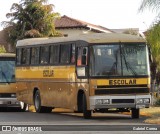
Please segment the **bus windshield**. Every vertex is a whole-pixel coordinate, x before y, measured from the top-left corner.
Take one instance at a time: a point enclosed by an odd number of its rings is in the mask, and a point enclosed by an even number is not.
[[[145,44],[129,43],[123,43],[125,44],[120,44],[94,45],[90,47],[90,64],[91,62],[90,71],[90,76],[132,76],[136,77],[137,76],[144,76],[149,75],[149,64],[147,47]]]
[[[6,60],[0,60],[0,83],[8,83],[15,82],[15,61],[14,60],[10,60],[4,59]]]

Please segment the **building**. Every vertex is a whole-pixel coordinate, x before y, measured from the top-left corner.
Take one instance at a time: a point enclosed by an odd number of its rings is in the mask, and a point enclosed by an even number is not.
[[[86,22],[72,18],[65,15],[63,16],[59,19],[58,18],[55,22],[55,26],[56,30],[57,30],[63,34],[63,35],[68,36],[77,35],[84,34],[99,33],[113,33],[113,31],[107,28],[100,26],[96,25]]]
[[[130,32],[139,33],[139,28],[126,28],[122,29],[111,29],[113,32],[118,33],[125,33]]]
[[[60,18],[55,20],[55,29],[61,33],[65,36],[72,36],[83,34],[100,33],[113,33],[113,31],[107,28],[100,26],[96,25],[86,22],[72,18],[65,15]],[[5,46],[7,52],[13,52],[14,50],[13,46],[9,45],[6,40],[5,35],[5,31],[3,30],[1,31],[0,32],[0,45]]]

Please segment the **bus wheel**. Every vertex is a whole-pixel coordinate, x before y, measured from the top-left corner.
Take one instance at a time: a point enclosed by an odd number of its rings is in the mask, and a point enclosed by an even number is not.
[[[52,107],[47,107],[41,106],[41,101],[40,94],[39,90],[37,90],[34,97],[34,101],[35,109],[37,113],[50,113],[52,111]]]
[[[28,104],[24,103],[25,102],[20,102],[21,111],[24,112],[29,110]]]
[[[139,118],[139,114],[140,110],[138,109],[133,108],[132,110],[131,108],[131,113],[132,119],[134,119]]]
[[[41,113],[42,111],[41,102],[40,93],[38,89],[35,93],[34,98],[34,103],[36,112]]]
[[[85,94],[83,94],[83,101],[82,105],[83,109],[83,117],[86,119],[90,119],[91,117],[91,111],[89,110],[87,110],[87,103]]]

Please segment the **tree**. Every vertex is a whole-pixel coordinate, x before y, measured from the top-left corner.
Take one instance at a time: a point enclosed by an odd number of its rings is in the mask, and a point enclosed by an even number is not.
[[[151,65],[152,79],[155,80],[157,76],[156,76],[158,72],[159,75],[160,67],[160,22],[157,22],[159,23],[153,25],[148,31],[147,36],[146,34],[147,38],[146,37],[148,44],[151,49],[152,57],[153,55],[153,60]]]
[[[47,4],[47,0],[21,0],[19,4],[15,3],[12,5],[11,9],[11,13],[7,13],[5,16],[11,20],[7,22],[6,21],[2,23],[4,26],[8,34],[8,41],[13,44],[15,44],[17,40],[27,38],[40,37],[59,36],[60,34],[55,30],[54,21],[56,18],[60,16],[59,13],[57,13],[53,12],[54,5],[50,4]]]
[[[6,53],[6,50],[3,45],[0,45],[0,53]]]
[[[151,65],[152,79],[155,80],[157,71],[156,70],[160,71],[160,54],[159,56],[160,52],[160,19],[159,21],[160,15],[160,0],[143,0],[141,5],[140,6],[139,11],[145,11],[143,10],[148,9],[154,11],[158,12],[157,13],[157,16],[156,21],[154,21],[150,29],[149,28],[147,33],[146,37],[147,35],[147,39],[149,46],[150,46],[153,58],[153,61]]]
[[[159,15],[160,11],[160,0],[143,0],[140,6],[139,11],[145,11],[143,10],[147,9],[158,12]]]

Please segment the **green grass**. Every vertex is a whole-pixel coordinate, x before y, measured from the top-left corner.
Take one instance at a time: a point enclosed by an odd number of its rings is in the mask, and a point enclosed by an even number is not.
[[[149,117],[143,122],[147,123],[154,124],[160,124],[160,107],[152,107],[148,108],[142,109],[140,111],[140,114]]]

